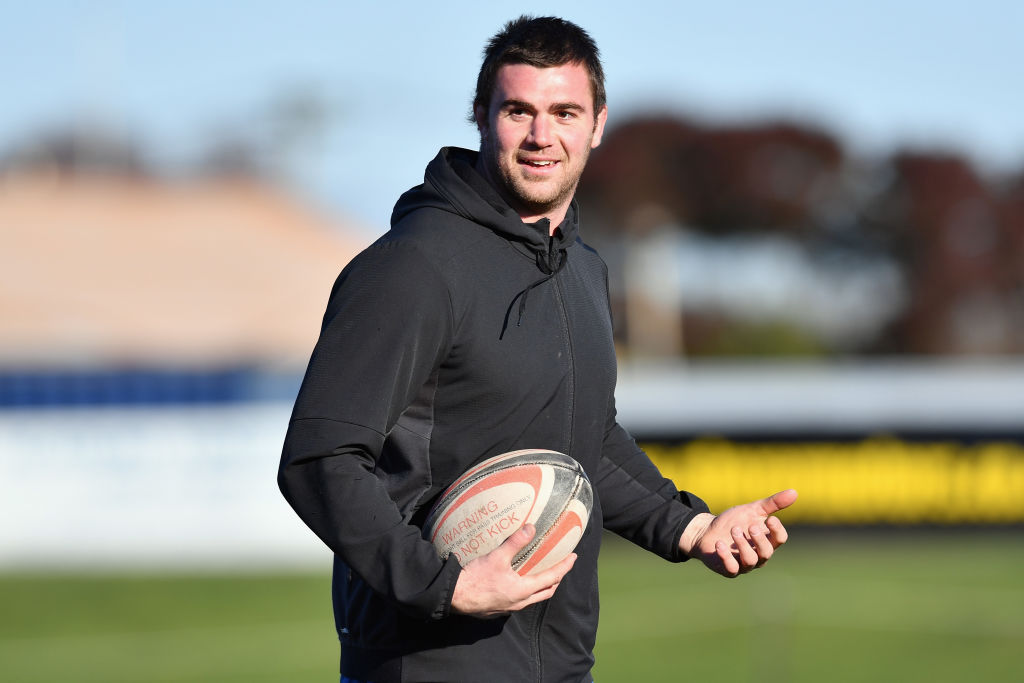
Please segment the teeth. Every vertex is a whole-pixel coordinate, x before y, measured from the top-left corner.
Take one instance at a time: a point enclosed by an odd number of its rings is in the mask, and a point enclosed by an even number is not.
[[[528,163],[534,166],[548,166],[553,164],[553,162],[549,161],[530,161]]]

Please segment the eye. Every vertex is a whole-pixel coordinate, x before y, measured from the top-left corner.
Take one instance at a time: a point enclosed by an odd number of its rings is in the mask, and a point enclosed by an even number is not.
[[[570,121],[575,119],[579,116],[575,111],[571,110],[559,110],[556,114],[557,118],[564,121]]]

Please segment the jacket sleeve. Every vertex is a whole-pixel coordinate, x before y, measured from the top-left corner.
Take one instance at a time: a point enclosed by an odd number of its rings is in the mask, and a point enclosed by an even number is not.
[[[417,527],[409,523],[374,471],[387,435],[441,359],[449,337],[451,318],[448,292],[438,273],[411,248],[379,242],[361,254],[341,273],[331,293],[320,335],[300,388],[284,442],[277,482],[284,496],[304,522],[378,593],[389,598],[413,615],[426,619],[447,616],[459,566],[454,557],[443,563]]]
[[[664,477],[630,435],[616,420],[614,406],[610,412],[595,485],[600,497],[605,528],[670,561],[681,562],[689,558],[679,550],[679,541],[684,530],[697,514],[708,511],[708,506],[698,497],[688,492],[678,490],[671,480]]]

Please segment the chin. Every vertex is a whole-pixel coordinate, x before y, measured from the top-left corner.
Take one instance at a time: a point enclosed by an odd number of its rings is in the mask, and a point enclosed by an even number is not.
[[[515,192],[521,203],[531,208],[549,210],[558,206],[568,194],[560,188],[556,188],[550,191],[540,191],[527,182],[515,188]]]

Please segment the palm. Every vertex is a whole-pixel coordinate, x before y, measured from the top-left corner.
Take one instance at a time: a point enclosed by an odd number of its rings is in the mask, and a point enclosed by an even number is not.
[[[796,490],[788,489],[761,500],[732,507],[715,517],[696,543],[694,555],[698,557],[712,570],[727,577],[732,577],[759,567],[771,557],[775,549],[787,541],[788,535],[780,520],[771,515],[795,502],[797,495]]]

